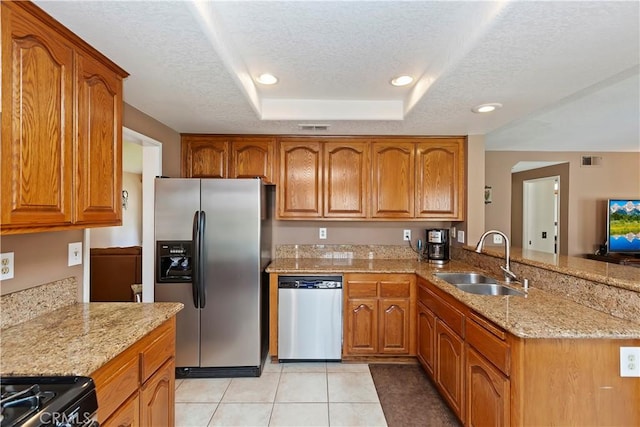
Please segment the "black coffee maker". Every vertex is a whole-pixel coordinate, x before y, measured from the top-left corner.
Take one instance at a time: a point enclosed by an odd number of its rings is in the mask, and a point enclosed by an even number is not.
[[[443,264],[449,261],[449,229],[426,229],[426,252],[428,261],[432,263]]]

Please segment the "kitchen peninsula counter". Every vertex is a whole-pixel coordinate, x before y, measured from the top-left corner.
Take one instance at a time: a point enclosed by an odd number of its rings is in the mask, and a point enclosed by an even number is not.
[[[434,276],[435,272],[466,272],[483,270],[465,263],[453,260],[442,266],[406,259],[346,259],[280,258],[275,260],[267,267],[267,272],[279,274],[327,274],[350,273],[414,273],[425,279],[512,334],[522,338],[598,338],[617,339],[640,338],[640,324],[615,317],[537,288],[531,287],[527,296],[492,296],[476,295],[459,290],[454,286]],[[485,273],[490,276],[497,276]]]
[[[10,327],[1,330],[0,369],[0,376],[43,376],[72,375],[89,376],[136,342],[174,316],[184,307],[182,303],[75,303]]]

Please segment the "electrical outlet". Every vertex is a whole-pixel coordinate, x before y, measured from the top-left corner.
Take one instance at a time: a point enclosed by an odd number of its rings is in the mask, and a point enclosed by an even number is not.
[[[459,243],[464,243],[465,241],[465,232],[461,230],[458,230],[457,235],[457,239]]]
[[[68,248],[68,266],[78,265],[82,264],[82,242],[75,242],[73,243],[69,243]]]
[[[503,237],[501,235],[497,234],[493,234],[493,243],[496,244],[503,244]]]
[[[319,229],[319,239],[327,239],[327,228],[322,227],[320,228]]]
[[[407,229],[406,229],[404,230],[403,231],[403,240],[406,241],[411,241],[411,230]]]
[[[620,347],[620,377],[640,377],[640,347]]]
[[[0,255],[0,267],[1,269],[0,280],[6,280],[14,278],[14,252],[7,252],[9,253],[4,253]]]

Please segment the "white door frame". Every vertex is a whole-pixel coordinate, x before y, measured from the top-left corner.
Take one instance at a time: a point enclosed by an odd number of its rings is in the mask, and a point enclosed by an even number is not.
[[[132,143],[142,146],[142,257],[142,302],[154,302],[154,291],[155,275],[154,271],[155,261],[154,210],[155,202],[155,191],[154,184],[156,176],[162,175],[162,143],[128,128],[123,127],[123,138]],[[90,229],[84,229],[84,257],[85,261],[83,271],[83,302],[89,302],[90,296]]]

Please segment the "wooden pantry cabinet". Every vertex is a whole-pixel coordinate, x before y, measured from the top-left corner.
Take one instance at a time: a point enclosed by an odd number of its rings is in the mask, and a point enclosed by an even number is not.
[[[95,382],[98,401],[98,420],[101,426],[174,426],[175,419],[175,317],[172,317],[91,375]]]
[[[1,234],[12,234],[121,224],[122,136],[122,81],[128,74],[54,20],[31,2],[2,2],[2,137],[1,176],[3,181],[1,224]]]
[[[343,358],[354,356],[404,356],[415,355],[416,340],[415,335],[415,274],[344,274],[343,291],[344,305]]]
[[[273,169],[274,170],[275,137],[267,136],[202,135],[198,134],[183,134],[181,138],[182,160],[182,176],[192,178],[251,178],[260,177],[267,183],[274,183]]]

